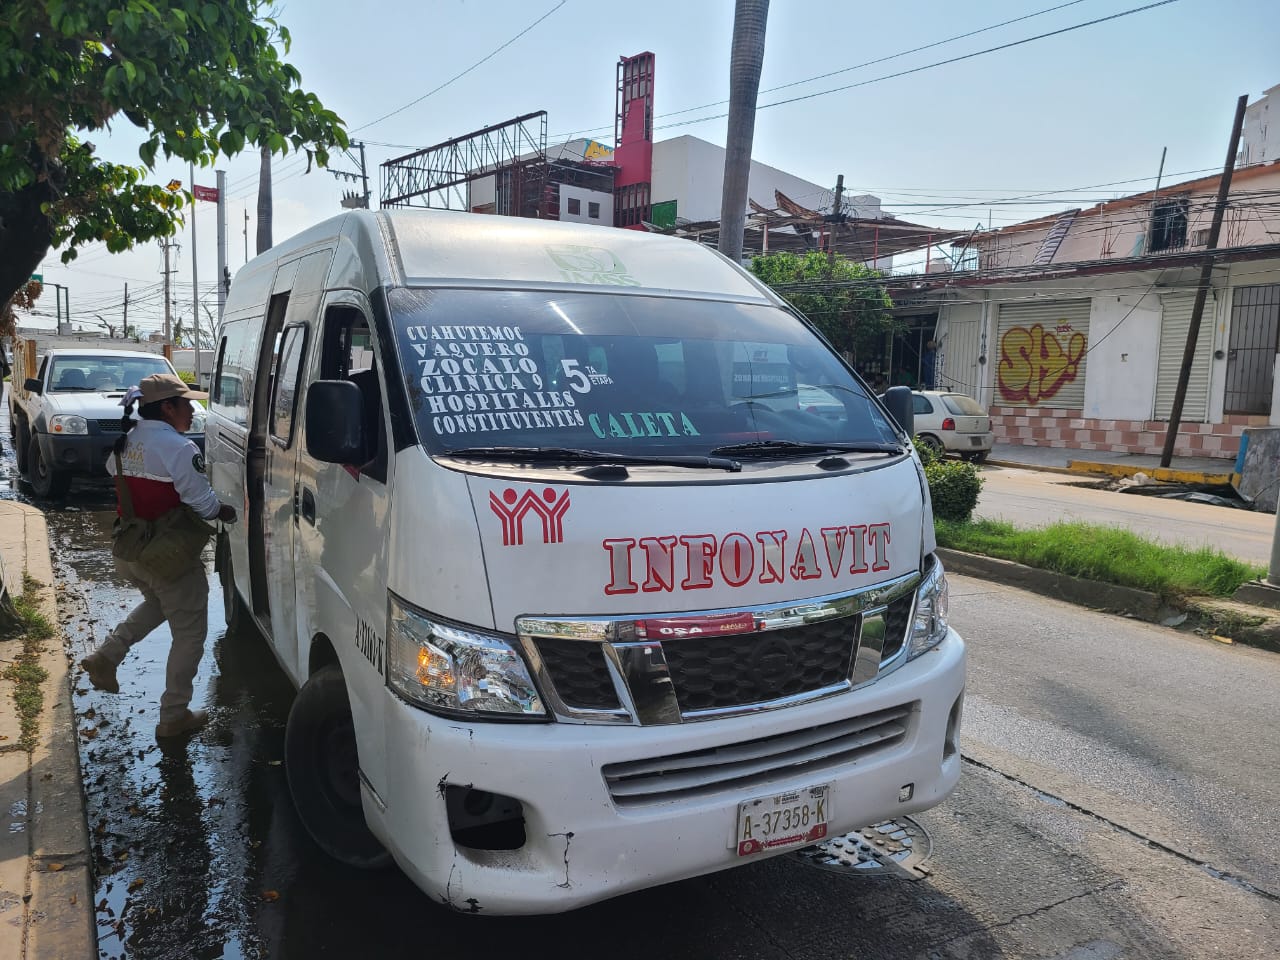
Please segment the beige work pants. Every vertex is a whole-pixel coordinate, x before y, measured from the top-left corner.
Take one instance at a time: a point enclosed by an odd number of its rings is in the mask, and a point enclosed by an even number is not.
[[[116,558],[117,571],[141,591],[144,600],[109,635],[97,651],[117,667],[124,659],[129,649],[162,623],[167,621],[172,635],[166,670],[166,687],[160,702],[159,721],[163,723],[182,719],[193,695],[193,681],[202,657],[207,630],[208,580],[203,562],[199,560],[193,562],[188,570],[172,580],[160,580],[137,564]]]

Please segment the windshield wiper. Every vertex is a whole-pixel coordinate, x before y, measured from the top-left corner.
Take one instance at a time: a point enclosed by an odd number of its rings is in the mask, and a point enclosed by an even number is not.
[[[688,455],[644,455],[559,447],[516,447],[482,446],[447,451],[446,455],[459,458],[469,457],[528,462],[551,462],[566,463],[667,465],[694,468],[722,469],[731,472],[740,472],[743,466],[735,460],[720,456]]]
[[[812,443],[787,440],[761,440],[717,447],[711,451],[711,455],[726,455],[763,458],[793,456],[832,452],[903,454],[901,445],[888,442],[832,442]]]

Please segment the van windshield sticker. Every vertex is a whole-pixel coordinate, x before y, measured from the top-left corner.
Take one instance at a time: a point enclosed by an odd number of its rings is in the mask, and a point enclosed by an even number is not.
[[[593,378],[576,369],[570,374],[570,361],[563,361],[570,390],[545,390],[546,381],[519,325],[415,325],[405,330],[418,367],[418,383],[436,435],[581,427],[585,421],[576,409],[575,393],[590,392]]]
[[[640,286],[639,281],[630,276],[624,264],[610,251],[604,248],[578,245],[549,245],[545,249],[567,282],[619,286]]]
[[[626,439],[686,436],[701,436],[688,415],[682,412],[661,411],[657,412],[623,412],[604,414],[592,413],[587,416],[587,424],[599,439],[609,438]]]

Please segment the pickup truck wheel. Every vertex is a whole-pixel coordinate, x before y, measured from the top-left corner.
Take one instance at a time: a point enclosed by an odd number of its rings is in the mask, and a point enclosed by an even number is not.
[[[18,420],[15,434],[14,449],[17,467],[20,473],[24,474],[28,471],[29,449],[31,439],[28,429],[24,420]]]
[[[28,457],[29,465],[29,478],[36,495],[43,499],[58,499],[64,496],[69,489],[72,479],[71,475],[57,470],[44,459],[37,435],[31,435]]]
[[[327,854],[345,865],[363,869],[378,869],[391,865],[391,856],[367,827],[362,808],[356,740],[345,680],[338,665],[329,665],[316,672],[301,688],[288,717],[285,739],[285,761],[289,787],[300,819],[316,844]]]

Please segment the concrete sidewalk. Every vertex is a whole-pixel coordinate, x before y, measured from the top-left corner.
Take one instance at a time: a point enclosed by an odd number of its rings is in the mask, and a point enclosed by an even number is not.
[[[1126,476],[1142,472],[1154,479],[1172,482],[1213,484],[1229,484],[1235,468],[1235,459],[1174,456],[1168,468],[1160,468],[1160,456],[1060,447],[1032,446],[996,442],[986,462],[996,465],[1063,472]]]
[[[12,681],[0,679],[0,844],[0,958],[7,960],[56,960],[97,956],[89,848],[67,657],[59,633],[52,566],[45,515],[36,508],[12,501],[0,501],[0,565],[10,597],[21,597],[26,577],[38,582],[36,597],[40,610],[55,628],[55,636],[43,642],[40,663],[49,675],[42,685],[43,703],[33,752],[20,745],[20,728]],[[23,651],[23,638],[0,640],[0,673]]]

